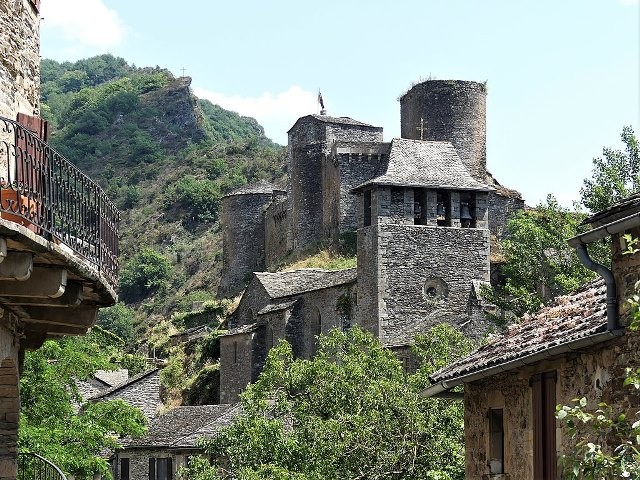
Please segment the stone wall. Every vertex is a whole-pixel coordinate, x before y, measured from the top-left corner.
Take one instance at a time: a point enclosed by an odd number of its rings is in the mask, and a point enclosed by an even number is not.
[[[254,378],[254,338],[257,332],[247,332],[234,335],[224,336],[220,337],[220,403],[234,403],[238,401],[238,396]],[[264,337],[264,328],[262,334]]]
[[[245,290],[240,301],[237,308],[229,318],[228,323],[229,330],[244,325],[248,325],[254,323],[257,319],[258,312],[264,307],[269,304],[270,299],[267,293],[255,276],[254,276]]]
[[[469,172],[479,181],[484,181],[486,176],[486,85],[477,82],[456,80],[428,80],[414,86],[400,98],[401,114],[401,137],[409,139],[421,139],[421,120],[423,129],[422,140],[447,141],[452,143]]]
[[[277,195],[267,209],[265,213],[265,237],[264,242],[265,262],[265,266],[268,271],[272,271],[287,255],[291,248],[291,242],[289,236],[289,212],[288,197],[285,195]]]
[[[388,154],[389,144],[379,143],[368,143],[354,144],[342,142],[333,145],[331,155],[323,158],[323,237],[327,239],[336,240],[339,234],[357,230],[357,209],[358,197],[350,192],[353,188],[375,177],[388,162]]]
[[[19,357],[16,334],[19,327],[14,317],[5,311],[0,311],[3,317],[0,329],[0,480],[16,479],[17,442],[20,404],[19,393]]]
[[[273,194],[270,190],[259,193],[250,193],[232,194],[224,197],[222,204],[223,244],[223,265],[218,293],[218,298],[226,298],[233,297],[239,294],[247,283],[252,272],[265,270],[265,212],[272,199]]]
[[[629,320],[630,305],[626,300],[632,297],[635,293],[635,283],[639,280],[640,274],[640,253],[630,255],[622,253],[627,250],[627,244],[620,234],[612,236],[612,272],[616,281],[618,298],[619,312],[622,324],[627,325]],[[640,238],[640,228],[635,228],[628,232],[634,238]]]
[[[127,384],[106,395],[100,397],[100,400],[107,400],[120,399],[140,409],[149,420],[156,415],[159,408],[162,404],[160,396],[160,391],[159,370],[155,370],[137,381]]]
[[[524,208],[524,201],[517,192],[511,191],[503,193],[499,190],[490,192],[488,196],[489,210],[489,229],[492,235],[495,235],[498,239],[502,239],[505,233],[507,221],[512,214]]]
[[[172,474],[171,478],[176,479],[178,470],[186,465],[187,458],[191,455],[197,455],[203,452],[199,449],[181,449],[179,452],[165,448],[147,449],[129,449],[118,453],[115,457],[116,471],[112,471],[114,480],[121,480],[121,459],[129,459],[129,480],[145,480],[149,478],[149,458],[159,459],[164,458],[171,458],[172,462]]]
[[[482,229],[438,227],[381,223],[358,231],[358,324],[371,326],[372,319],[379,319],[378,335],[383,344],[392,345],[410,344],[417,333],[424,332],[437,323],[447,322],[462,328],[467,335],[474,337],[483,335],[485,328],[482,319],[482,313],[475,308],[470,301],[473,280],[489,281],[489,231]]]
[[[348,189],[362,178],[367,179],[372,167],[365,165],[353,165],[354,169],[345,168],[337,162],[333,153],[335,145],[341,143],[375,143],[382,142],[382,128],[370,126],[353,124],[334,123],[310,116],[299,119],[289,133],[288,151],[289,155],[290,221],[292,248],[296,251],[303,251],[335,236],[336,233],[352,230],[355,224],[342,223],[343,202],[348,212],[344,220],[352,219],[355,209],[351,199],[347,199]],[[373,158],[360,159],[363,164],[370,161],[373,165],[381,160],[378,156]],[[367,151],[371,148],[367,145],[362,148]]]
[[[488,448],[489,441],[487,413],[490,408],[503,408],[505,433],[505,472],[513,480],[533,480],[533,442],[532,395],[529,380],[535,373],[557,370],[556,404],[571,405],[573,398],[587,397],[589,409],[595,409],[601,400],[615,406],[614,411],[635,414],[640,408],[640,396],[632,388],[623,386],[625,366],[636,368],[640,366],[637,354],[640,344],[640,333],[628,332],[623,336],[589,349],[520,369],[496,375],[465,385],[465,422],[466,480],[481,480],[487,472]],[[557,423],[556,439],[558,455],[569,452],[572,445],[562,424]]]
[[[34,115],[39,115],[40,87],[39,27],[40,20],[39,15],[32,3],[28,0],[5,0],[0,3],[0,78],[0,115],[15,121],[18,112]]]

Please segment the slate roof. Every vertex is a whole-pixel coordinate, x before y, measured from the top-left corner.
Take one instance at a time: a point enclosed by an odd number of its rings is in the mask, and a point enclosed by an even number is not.
[[[264,324],[258,323],[251,323],[253,324],[244,325],[231,329],[226,332],[219,335],[220,337],[227,336],[231,336],[241,334],[249,333],[255,331]]]
[[[391,149],[386,172],[356,187],[351,191],[356,192],[369,185],[382,185],[415,187],[442,188],[460,190],[473,190],[488,191],[492,188],[475,180],[465,167],[452,144],[447,142],[426,141],[394,138],[391,143]]]
[[[132,377],[128,380],[126,382],[122,383],[91,397],[91,399],[97,399],[102,398],[127,387],[159,371],[158,367],[142,372],[137,375]]]
[[[199,439],[213,436],[219,429],[230,424],[240,411],[237,404],[224,404],[220,405],[184,406],[174,408],[156,417],[151,421],[147,432],[143,437],[126,439],[122,442],[125,449],[134,448],[196,448]]]
[[[640,212],[640,192],[639,192],[625,198],[603,210],[598,212],[584,220],[581,224],[591,224],[595,227],[635,213]]]
[[[362,122],[353,119],[349,117],[334,117],[326,115],[320,115],[314,114],[298,118],[298,119],[290,129],[287,133],[294,129],[299,122],[304,121],[310,119],[314,119],[326,123],[346,125],[366,127],[376,128],[382,130],[382,127],[376,127],[372,125]]]
[[[509,328],[505,334],[496,338],[467,356],[432,374],[430,378],[433,383],[446,382],[453,382],[455,379],[494,367],[503,366],[513,362],[553,348],[571,344],[597,334],[607,332],[606,307],[606,285],[601,278],[582,287],[575,293],[557,298],[549,305]]]
[[[256,272],[255,276],[262,285],[271,299],[282,298],[301,294],[306,292],[328,288],[356,281],[356,268],[333,271],[329,271],[321,269],[309,268],[311,269],[301,269],[285,272],[270,273],[266,272]]]
[[[120,369],[112,371],[102,370],[97,370],[94,375],[96,379],[109,386],[109,387],[113,387],[123,383],[128,380],[128,369]]]
[[[266,306],[259,311],[258,310],[258,315],[261,315],[274,312],[285,310],[291,307],[296,304],[298,300],[294,300],[270,304]]]

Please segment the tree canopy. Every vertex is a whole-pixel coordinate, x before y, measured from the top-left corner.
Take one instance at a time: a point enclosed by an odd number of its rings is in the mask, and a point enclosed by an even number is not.
[[[463,430],[462,406],[455,402],[420,397],[419,391],[425,386],[429,368],[452,359],[450,354],[462,355],[468,352],[471,345],[456,329],[441,324],[419,340],[416,354],[427,361],[419,372],[411,375],[405,374],[402,364],[390,350],[386,349],[370,334],[356,327],[344,332],[336,330],[321,338],[318,353],[313,360],[294,359],[291,346],[284,341],[270,351],[264,370],[256,383],[249,386],[242,396],[243,412],[235,422],[206,444],[206,453],[216,460],[214,467],[209,467],[206,461],[194,459],[186,473],[192,479],[365,479],[462,479],[464,475]]]
[[[26,354],[20,382],[21,402],[21,415],[19,431],[19,448],[24,451],[33,451],[51,460],[65,472],[79,479],[91,479],[96,472],[109,477],[107,461],[99,456],[106,448],[116,448],[118,436],[143,434],[145,427],[146,419],[139,410],[120,400],[83,404],[75,381],[88,378],[98,369],[113,369],[117,367],[112,361],[117,352],[113,345],[113,337],[100,329],[95,329],[85,337],[70,337],[59,340],[47,340],[40,349]]]
[[[584,180],[584,185],[581,191],[581,202],[590,212],[594,213],[602,210],[632,194],[640,191],[640,153],[638,141],[631,126],[625,126],[620,137],[624,145],[624,150],[603,147],[603,157],[593,158],[592,178]]]

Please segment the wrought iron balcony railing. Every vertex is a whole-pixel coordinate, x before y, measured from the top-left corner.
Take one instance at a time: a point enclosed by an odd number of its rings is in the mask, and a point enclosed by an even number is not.
[[[54,464],[45,458],[35,453],[19,452],[17,461],[18,465],[17,472],[17,480],[67,480],[63,472]]]
[[[117,283],[118,265],[118,241],[119,211],[98,185],[29,129],[15,121],[0,116],[0,217],[23,225],[37,234],[54,242],[65,245],[91,263],[115,288]]]

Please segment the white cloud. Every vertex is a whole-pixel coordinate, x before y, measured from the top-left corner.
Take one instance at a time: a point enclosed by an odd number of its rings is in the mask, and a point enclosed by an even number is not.
[[[108,48],[121,44],[125,37],[126,30],[116,11],[108,8],[99,0],[47,0],[42,3],[42,30],[51,29],[61,33],[66,41],[75,43],[77,47],[89,47]]]
[[[194,86],[194,94],[200,98],[206,99],[228,110],[235,111],[241,115],[253,117],[264,127],[266,135],[278,143],[283,144],[287,142],[286,132],[299,117],[310,114],[318,113],[317,93],[307,91],[298,86],[294,85],[287,90],[279,93],[266,92],[257,97],[229,96],[223,93],[214,92]]]

